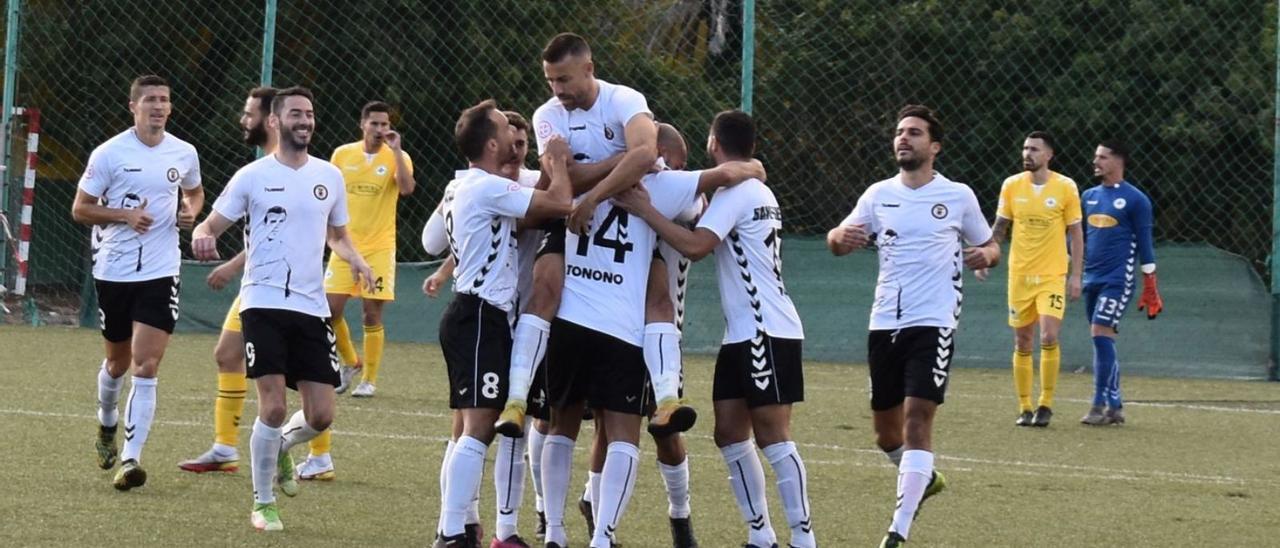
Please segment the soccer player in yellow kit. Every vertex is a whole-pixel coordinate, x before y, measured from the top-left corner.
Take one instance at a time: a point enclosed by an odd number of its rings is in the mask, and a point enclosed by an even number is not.
[[[374,276],[371,290],[367,290],[351,277],[351,269],[341,257],[331,256],[325,272],[325,290],[329,303],[338,352],[344,365],[338,393],[346,392],[357,370],[363,371],[360,382],[352,392],[352,397],[373,397],[384,346],[383,307],[388,302],[394,300],[395,277],[396,211],[399,197],[411,194],[415,188],[412,160],[401,148],[401,136],[390,127],[390,105],[380,101],[371,101],[362,108],[359,125],[363,135],[362,140],[341,146],[334,150],[330,161],[342,171],[345,181],[350,222],[347,228],[357,250],[371,266]],[[297,469],[299,479],[333,479],[333,465],[329,454],[331,433],[327,430],[310,442],[310,455]],[[361,298],[363,312],[363,361],[357,356],[343,312],[349,298]]]
[[[1022,151],[1024,171],[1005,180],[1002,186],[993,234],[997,242],[1002,241],[1012,225],[1012,237],[1008,283],[1009,323],[1015,334],[1015,350],[1012,358],[1015,385],[1020,410],[1016,425],[1047,427],[1052,416],[1053,399],[1060,368],[1059,334],[1067,297],[1074,301],[1080,297],[1083,254],[1084,247],[1079,192],[1073,180],[1048,168],[1054,153],[1053,137],[1045,131],[1034,131],[1026,137]],[[1037,324],[1039,328],[1041,391],[1037,407],[1033,411],[1031,396],[1033,381],[1033,343]],[[1070,257],[1067,242],[1064,232],[1070,239]]]

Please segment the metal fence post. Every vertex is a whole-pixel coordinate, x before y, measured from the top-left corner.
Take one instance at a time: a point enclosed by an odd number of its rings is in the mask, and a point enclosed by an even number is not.
[[[742,36],[741,85],[741,110],[749,114],[753,112],[753,76],[755,41],[755,0],[745,0],[743,4]]]
[[[4,74],[2,116],[0,120],[0,164],[3,168],[0,172],[0,212],[8,211],[10,195],[8,189],[10,183],[9,170],[11,157],[9,136],[11,132],[12,113],[15,101],[15,95],[19,32],[20,0],[7,0],[6,14],[7,24],[5,44]],[[8,243],[4,234],[0,232],[0,286],[8,280]]]
[[[1274,90],[1274,105],[1276,109],[1274,116],[1273,141],[1273,194],[1272,245],[1269,263],[1271,298],[1270,380],[1280,380],[1280,271],[1277,267],[1277,261],[1280,256],[1280,33],[1278,33],[1276,48],[1276,82]],[[1278,24],[1280,24],[1280,9],[1277,13]]]

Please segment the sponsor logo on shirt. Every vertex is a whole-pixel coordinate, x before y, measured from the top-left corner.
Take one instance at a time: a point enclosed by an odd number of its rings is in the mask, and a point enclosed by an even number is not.
[[[133,167],[125,167],[124,166],[123,171],[127,173],[132,173],[141,172],[142,170],[141,168]]]
[[[618,285],[624,284],[624,276],[620,274],[574,265],[566,265],[566,275],[586,280],[602,282]]]
[[[322,184],[318,184],[313,187],[313,194],[316,199],[323,201],[327,199],[329,192],[327,188]]]
[[[281,192],[285,190],[285,187],[264,187],[265,192]]]
[[[943,204],[939,203],[933,205],[931,211],[932,216],[936,219],[944,219],[948,214],[948,208]]]
[[[586,130],[588,126],[584,125],[578,126],[570,126],[569,129],[571,131],[579,131]]]
[[[546,138],[550,136],[552,132],[552,127],[549,122],[545,121],[540,121],[537,127],[537,134],[539,138]]]
[[[1093,214],[1088,216],[1088,222],[1090,226],[1101,228],[1106,228],[1113,227],[1118,225],[1118,220],[1106,214]]]

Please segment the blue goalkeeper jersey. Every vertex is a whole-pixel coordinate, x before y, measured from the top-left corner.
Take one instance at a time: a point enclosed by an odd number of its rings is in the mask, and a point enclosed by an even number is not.
[[[1153,219],[1151,202],[1147,196],[1127,181],[1123,181],[1113,188],[1102,184],[1088,189],[1082,194],[1081,199],[1086,224],[1085,257],[1083,285],[1110,283],[1123,284],[1134,276],[1137,264],[1155,264],[1152,235]]]

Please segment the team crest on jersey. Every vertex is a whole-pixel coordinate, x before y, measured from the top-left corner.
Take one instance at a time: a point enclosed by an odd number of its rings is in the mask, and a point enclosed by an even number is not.
[[[385,175],[388,171],[387,167],[385,166],[379,165],[375,170],[376,175],[381,176]]]
[[[313,187],[313,194],[315,198],[322,201],[327,199],[329,193],[328,188],[321,184],[318,184]]]
[[[613,131],[608,126],[604,126],[604,135],[607,140],[613,140],[615,135]]]
[[[179,178],[180,172],[175,168],[169,168],[166,173],[167,180],[170,182],[177,182]]]
[[[1113,206],[1117,209],[1122,209],[1126,206],[1127,202],[1124,198],[1118,198],[1113,201]]]
[[[948,208],[943,204],[939,203],[933,205],[931,211],[932,216],[936,219],[944,219],[948,214]]]
[[[1051,208],[1056,207],[1057,203],[1056,199],[1052,197],[1047,197],[1044,203],[1046,207]]]

